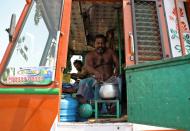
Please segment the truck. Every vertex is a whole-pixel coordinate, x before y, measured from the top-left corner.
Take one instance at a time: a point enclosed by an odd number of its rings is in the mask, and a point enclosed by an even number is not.
[[[139,130],[135,128],[135,124],[141,124],[160,127],[166,130],[190,130],[190,98],[189,94],[190,90],[189,84],[190,70],[189,66],[190,58],[190,32],[189,28],[190,24],[190,0],[53,0],[25,0],[23,9],[17,22],[15,13],[11,16],[10,26],[6,30],[8,33],[8,43],[0,64],[0,128],[4,131],[19,131],[23,130],[27,131],[40,130],[46,131],[51,130],[76,131],[99,130],[126,131]],[[101,118],[97,117],[81,121],[65,122],[61,122],[60,115],[61,102],[63,93],[62,89],[63,81],[63,72],[69,72],[71,69],[71,58],[74,56],[80,56],[83,60],[88,52],[94,49],[93,42],[96,34],[105,34],[109,30],[113,31],[112,41],[119,60],[119,73],[123,77],[121,87],[122,100],[119,100],[120,114],[120,118]],[[7,12],[1,8],[2,12]],[[142,128],[141,130],[147,130]]]

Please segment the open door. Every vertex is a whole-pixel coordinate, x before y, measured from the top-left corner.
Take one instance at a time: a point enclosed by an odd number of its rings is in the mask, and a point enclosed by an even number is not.
[[[163,4],[165,2],[161,0],[133,0],[127,4],[132,9],[134,40],[135,62],[137,65],[127,67],[126,70],[127,94],[128,118],[129,122],[158,126],[166,127],[184,130],[190,130],[190,111],[189,94],[190,90],[189,85],[190,69],[189,71],[190,64],[189,66],[190,57],[188,56],[162,60],[170,55],[170,45],[167,37],[171,37],[169,36],[164,28],[168,29],[165,23]],[[158,61],[150,62],[145,61],[152,61],[154,57]],[[147,63],[139,64],[142,62],[146,62]],[[190,9],[188,7],[187,11]],[[150,50],[154,48],[154,50]],[[149,58],[151,59],[144,59]]]
[[[59,0],[54,1],[46,0],[26,0],[26,2],[23,10],[16,25],[15,31],[13,34],[13,38],[8,45],[7,49],[0,65],[0,124],[0,128],[3,130],[28,130],[26,131],[35,130],[50,130],[51,127],[58,113],[59,103],[59,89],[62,85],[61,78],[61,71],[64,67],[66,56],[68,43],[69,21],[72,1],[68,0],[67,1]]]
[[[123,0],[124,17],[124,21],[125,25],[124,24],[125,36],[125,46],[126,62],[126,66],[141,63],[159,60],[171,57],[170,49],[168,39],[166,23],[164,18],[163,5],[162,1],[152,0],[139,0],[141,1],[135,0]]]

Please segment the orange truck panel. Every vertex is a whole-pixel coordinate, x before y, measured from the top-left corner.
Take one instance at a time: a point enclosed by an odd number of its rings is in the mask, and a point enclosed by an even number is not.
[[[0,95],[0,123],[0,129],[3,131],[48,131],[50,130],[56,116],[59,108],[58,107],[59,96],[57,95],[9,95],[5,94],[7,95]]]

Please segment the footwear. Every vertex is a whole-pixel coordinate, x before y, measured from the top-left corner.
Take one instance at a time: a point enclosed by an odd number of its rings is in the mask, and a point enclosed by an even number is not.
[[[101,111],[100,109],[101,114],[107,114],[108,113],[107,106],[105,103],[102,103]]]
[[[108,106],[107,104],[107,109],[109,114],[115,114],[116,110],[116,105],[114,104],[109,104]]]
[[[83,104],[87,103],[87,101],[83,96],[79,95],[76,96],[76,97],[79,102],[79,103]]]
[[[77,92],[76,88],[70,87],[72,88],[63,88],[62,91],[64,93],[76,93]]]

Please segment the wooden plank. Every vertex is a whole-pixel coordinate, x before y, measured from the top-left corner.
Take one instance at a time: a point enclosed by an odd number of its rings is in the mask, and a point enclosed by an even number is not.
[[[127,115],[125,115],[120,118],[100,118],[96,119],[92,118],[87,121],[90,123],[105,123],[114,122],[112,123],[119,122],[126,122],[127,120]]]

